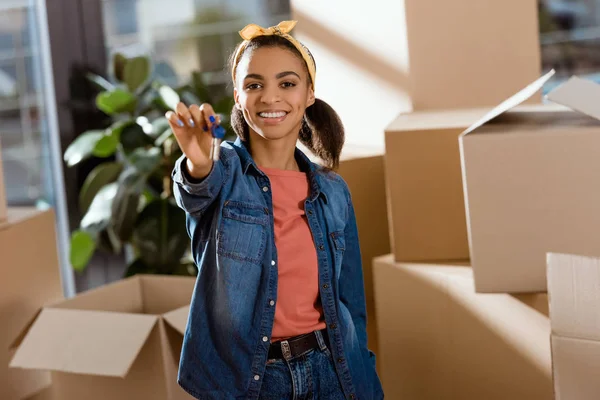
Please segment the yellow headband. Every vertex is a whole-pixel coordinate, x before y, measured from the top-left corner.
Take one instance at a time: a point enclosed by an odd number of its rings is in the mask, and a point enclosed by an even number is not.
[[[235,54],[232,72],[232,78],[235,85],[236,78],[236,71],[241,55],[249,44],[251,40],[257,37],[262,36],[278,35],[288,40],[301,54],[308,68],[308,70],[312,83],[313,91],[315,87],[315,82],[316,68],[315,63],[310,53],[307,48],[289,34],[298,21],[284,21],[275,26],[264,28],[254,24],[249,24],[239,32],[240,35],[244,40],[238,47]]]

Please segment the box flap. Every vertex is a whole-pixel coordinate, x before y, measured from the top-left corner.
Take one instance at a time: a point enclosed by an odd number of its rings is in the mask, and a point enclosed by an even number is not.
[[[566,106],[573,110],[589,116],[595,119],[600,120],[600,90],[600,85],[588,80],[573,76],[567,81],[556,88],[547,94],[546,98],[552,102]]]
[[[185,331],[187,324],[189,311],[190,307],[188,305],[167,313],[163,315],[164,320],[171,326],[176,330],[183,335]]]
[[[547,81],[555,74],[555,70],[553,69],[514,95],[503,102],[480,119],[464,131],[462,135],[468,134],[474,130],[504,113],[526,101],[542,88]]]
[[[600,259],[583,256],[565,254],[547,253],[547,275],[549,307],[552,331],[557,335],[575,338],[593,340],[600,340],[600,288]]]
[[[40,314],[18,348],[10,364],[11,367],[65,372],[115,377],[125,377],[156,323],[158,316],[96,311],[88,311],[45,308]]]

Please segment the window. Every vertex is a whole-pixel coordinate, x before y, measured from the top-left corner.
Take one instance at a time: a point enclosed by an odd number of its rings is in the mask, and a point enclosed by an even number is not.
[[[73,275],[68,261],[68,248],[69,234],[64,194],[64,185],[55,100],[53,87],[45,3],[22,0],[14,0],[0,3],[0,138],[7,198],[9,205],[37,206],[42,208],[53,207],[56,215],[62,273],[65,295],[74,294]]]
[[[104,25],[107,52],[142,53],[150,54],[155,62],[155,73],[167,83],[171,85],[180,85],[188,82],[193,71],[203,71],[208,85],[223,86],[229,83],[228,73],[224,69],[229,55],[240,40],[238,31],[249,22],[270,26],[290,18],[289,0],[171,0],[168,7],[164,6],[164,0],[103,0]]]
[[[545,72],[553,67],[556,71],[556,78],[551,81],[550,86],[554,86],[572,75],[577,75],[600,82],[600,0],[538,0],[539,18],[540,39],[542,55],[542,67]],[[547,86],[546,91],[551,88]]]

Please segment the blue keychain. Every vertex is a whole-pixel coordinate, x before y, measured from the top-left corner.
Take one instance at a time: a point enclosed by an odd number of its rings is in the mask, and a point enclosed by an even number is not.
[[[220,146],[223,139],[227,131],[221,125],[213,124],[211,130],[212,136],[211,159],[218,162],[220,154]]]

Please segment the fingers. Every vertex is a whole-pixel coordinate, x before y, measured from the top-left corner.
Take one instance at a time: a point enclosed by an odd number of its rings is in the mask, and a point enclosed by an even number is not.
[[[192,116],[189,110],[183,102],[179,102],[176,108],[176,111],[181,121],[188,126],[192,128],[196,127],[195,126],[195,122],[192,118]]]
[[[201,110],[199,106],[195,104],[194,104],[189,107],[189,111],[192,117],[192,118],[203,131],[206,132],[208,131],[208,126],[205,121]]]
[[[172,111],[168,111],[165,116],[170,124],[171,128],[174,132],[179,131],[183,131],[185,126],[183,122],[176,113]]]
[[[204,118],[204,121],[209,129],[211,129],[214,125],[219,123],[219,122],[215,113],[214,110],[210,104],[206,103],[205,103],[200,106],[200,110]]]

